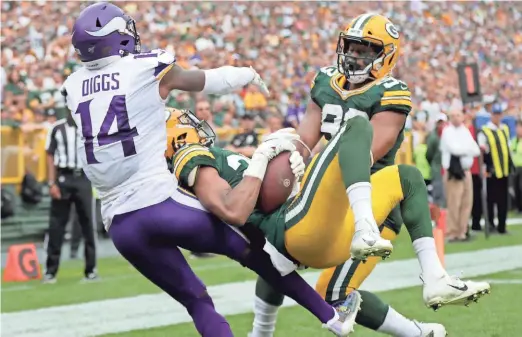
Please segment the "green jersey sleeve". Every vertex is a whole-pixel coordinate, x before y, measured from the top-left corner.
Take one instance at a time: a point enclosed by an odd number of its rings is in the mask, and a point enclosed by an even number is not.
[[[379,88],[380,95],[379,99],[377,99],[372,108],[372,115],[384,111],[391,111],[399,113],[409,114],[412,109],[411,93],[406,83],[403,82],[392,77],[386,77],[377,84]]]
[[[173,171],[181,186],[187,188],[189,187],[189,176],[193,170],[201,166],[209,166],[218,169],[218,165],[215,157],[208,148],[197,144],[191,144],[181,149],[173,156],[172,163]]]
[[[342,102],[340,100],[332,89],[330,84],[332,77],[338,74],[337,68],[333,66],[322,68],[316,75],[313,80],[311,86],[310,96],[312,100],[316,104],[321,108],[323,108],[325,104],[330,104],[333,102]]]

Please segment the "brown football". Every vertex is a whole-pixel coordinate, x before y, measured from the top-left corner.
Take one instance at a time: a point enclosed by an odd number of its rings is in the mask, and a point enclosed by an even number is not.
[[[287,151],[280,154],[269,162],[266,172],[260,191],[258,202],[258,208],[264,213],[271,213],[283,204],[291,194],[295,178],[292,172],[289,161],[290,153]]]

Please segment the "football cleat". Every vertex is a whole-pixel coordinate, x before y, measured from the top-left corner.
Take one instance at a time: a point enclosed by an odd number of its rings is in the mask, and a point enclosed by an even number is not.
[[[335,310],[335,317],[328,322],[322,325],[324,329],[327,329],[334,334],[339,337],[347,337],[354,329],[355,324],[355,320],[361,305],[362,301],[361,295],[357,291],[353,290],[347,297],[344,301],[340,301],[334,304],[333,306]]]
[[[485,295],[490,293],[490,283],[479,281],[463,281],[459,278],[455,276],[450,276],[446,274],[446,275],[435,281],[429,282],[424,282],[423,293],[423,298],[426,306],[436,310],[445,305],[462,305],[467,306],[472,302],[478,302],[478,299]]]
[[[425,323],[414,321],[414,324],[418,327],[420,331],[420,335],[417,337],[446,337],[447,335],[446,329],[443,325],[434,323]]]
[[[365,229],[356,231],[353,236],[350,249],[351,249],[351,256],[353,260],[361,260],[365,261],[368,257],[373,256],[379,256],[384,259],[390,256],[393,250],[393,246],[391,241],[383,239],[378,232],[375,232],[369,229]]]

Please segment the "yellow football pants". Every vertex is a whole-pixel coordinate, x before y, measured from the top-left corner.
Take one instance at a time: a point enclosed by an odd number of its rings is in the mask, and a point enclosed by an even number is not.
[[[365,263],[351,260],[346,261],[341,269],[334,267],[323,270],[316,284],[316,291],[325,299],[329,302],[335,301],[339,299],[344,298],[343,295],[348,294],[353,290],[358,288],[370,274],[374,269],[377,263],[383,259],[380,257],[369,257]],[[380,235],[385,239],[393,241],[396,237],[395,232],[389,228],[384,227]]]
[[[287,251],[294,259],[311,268],[323,269],[337,266],[350,258],[350,247],[354,230],[354,217],[350,208],[342,177],[334,138],[321,153],[314,157],[305,174],[301,190],[287,210],[285,217],[285,221],[288,228],[285,233],[285,246]],[[371,176],[372,192],[372,206],[375,219],[380,226],[391,211],[404,198],[400,180],[398,165],[386,167]]]

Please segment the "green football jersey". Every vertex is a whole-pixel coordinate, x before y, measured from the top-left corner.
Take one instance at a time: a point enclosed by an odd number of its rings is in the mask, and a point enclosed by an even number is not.
[[[243,178],[243,174],[250,162],[249,158],[234,152],[215,147],[208,148],[197,144],[191,144],[177,151],[172,160],[173,171],[179,182],[180,187],[192,193],[193,192],[189,185],[189,176],[194,169],[201,166],[207,166],[214,167],[218,172],[219,176],[228,182],[231,187],[235,187]],[[282,206],[280,209],[269,215],[264,214],[256,210],[251,214],[246,223],[257,227],[261,229],[267,238],[276,248],[281,249],[284,247],[284,234],[285,228],[284,221],[277,221],[284,209]]]
[[[322,119],[321,132],[328,140],[336,134],[353,110],[361,111],[367,114],[370,120],[376,114],[383,111],[392,111],[408,115],[412,108],[411,95],[408,87],[405,83],[390,76],[372,82],[358,89],[349,90],[343,89],[346,82],[344,75],[338,72],[337,67],[333,66],[323,68],[318,72],[312,83],[311,98],[322,110]],[[385,166],[394,165],[396,154],[404,138],[402,130],[392,149],[382,158],[376,162],[372,168],[372,174]]]

